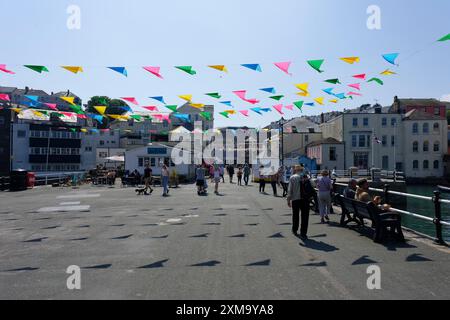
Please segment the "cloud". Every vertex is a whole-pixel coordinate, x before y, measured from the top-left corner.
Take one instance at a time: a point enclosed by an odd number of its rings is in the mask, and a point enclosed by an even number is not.
[[[444,95],[441,97],[441,101],[450,102],[450,94],[446,94],[448,95]]]

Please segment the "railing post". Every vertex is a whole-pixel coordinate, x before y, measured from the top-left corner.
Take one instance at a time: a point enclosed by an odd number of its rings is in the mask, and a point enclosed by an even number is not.
[[[389,190],[390,186],[389,184],[385,184],[383,188],[384,192],[384,202],[387,204],[389,204]]]
[[[441,202],[440,204],[441,195],[440,191],[436,190],[438,191],[434,191],[434,195],[433,200],[435,207],[435,216],[434,223],[436,227],[436,238],[435,242],[441,245],[445,245],[445,241],[443,240],[442,231],[441,218],[442,220],[441,209]]]

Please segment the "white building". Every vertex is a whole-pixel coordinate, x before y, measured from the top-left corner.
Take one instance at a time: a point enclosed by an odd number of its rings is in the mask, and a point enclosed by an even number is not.
[[[307,147],[307,157],[311,159],[315,159],[318,166],[318,170],[326,169],[331,170],[335,168],[337,169],[341,169],[345,167],[344,158],[345,150],[344,143],[337,140],[333,138],[329,138],[321,140],[310,143]]]

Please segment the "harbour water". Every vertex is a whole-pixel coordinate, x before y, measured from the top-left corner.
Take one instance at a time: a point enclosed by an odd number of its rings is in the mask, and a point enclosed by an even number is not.
[[[419,232],[435,237],[435,226],[433,223],[408,216],[403,216],[403,225]],[[407,211],[430,217],[434,217],[434,205],[431,201],[429,202],[423,200],[408,198],[407,201]],[[433,197],[433,192],[437,188],[429,185],[409,185],[406,192],[409,193]],[[446,221],[450,221],[450,205],[446,204],[442,204],[442,218]],[[444,238],[450,243],[450,228],[443,227]],[[450,194],[442,194],[442,198],[450,199]]]

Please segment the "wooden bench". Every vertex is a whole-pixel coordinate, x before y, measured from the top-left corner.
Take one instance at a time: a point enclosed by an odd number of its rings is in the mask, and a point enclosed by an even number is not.
[[[372,226],[375,230],[373,238],[374,242],[381,242],[387,234],[388,230],[398,240],[404,242],[404,237],[401,226],[401,215],[397,213],[382,210],[372,202],[366,203],[344,197],[338,194],[337,198],[342,210],[341,225],[345,226],[352,221],[364,226],[364,219],[368,220],[372,222]]]

